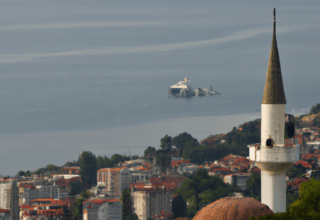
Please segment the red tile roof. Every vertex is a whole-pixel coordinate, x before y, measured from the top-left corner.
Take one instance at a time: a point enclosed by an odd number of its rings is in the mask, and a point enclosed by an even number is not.
[[[120,202],[120,200],[116,199],[96,199],[88,201],[93,204],[102,204],[108,202]]]
[[[1,209],[0,207],[0,213],[10,213],[10,211],[6,209]]]
[[[308,168],[312,169],[312,165],[305,161],[301,160],[300,160],[295,163],[293,164],[296,165],[301,164],[304,168]]]

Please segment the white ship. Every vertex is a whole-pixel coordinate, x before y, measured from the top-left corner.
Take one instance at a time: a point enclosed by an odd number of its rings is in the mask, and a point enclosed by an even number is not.
[[[221,95],[220,93],[212,90],[212,85],[210,89],[203,88],[199,88],[194,90],[189,84],[190,81],[189,78],[185,78],[184,81],[180,81],[176,84],[172,85],[169,89],[168,93],[176,97],[190,98],[194,96],[208,96]]]

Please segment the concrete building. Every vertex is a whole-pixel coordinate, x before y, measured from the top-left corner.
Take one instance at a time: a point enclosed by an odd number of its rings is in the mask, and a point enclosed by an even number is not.
[[[186,177],[175,175],[171,176],[166,176],[164,180],[160,178],[156,177],[149,178],[151,183],[146,184],[142,183],[130,184],[131,194],[133,201],[134,213],[136,213],[139,220],[147,220],[153,216],[157,216],[163,213],[169,213],[171,212],[173,196],[174,196],[174,191],[180,187],[183,180],[187,179]]]
[[[121,204],[120,200],[116,199],[96,199],[92,200],[87,200],[83,202],[83,219],[86,220],[121,220],[122,216],[121,212],[122,212]]]
[[[20,184],[19,191],[19,203],[20,207],[22,204],[30,204],[31,201],[36,199],[49,198],[58,199],[62,197],[61,195],[60,197],[60,191],[58,186],[51,186],[53,185],[48,186],[44,186],[38,185],[40,186],[36,186],[29,184]]]
[[[311,142],[307,142],[308,149],[309,148],[313,148],[311,149],[319,150],[320,148],[320,141],[309,141]]]
[[[73,205],[75,201],[69,197],[70,198],[62,199],[63,200],[58,199],[48,198],[36,199],[31,201],[30,204],[21,205],[20,218],[21,219],[50,219],[54,220],[65,219],[71,219],[71,210],[73,210]]]
[[[109,168],[101,169],[97,171],[97,182],[99,186],[104,186],[107,194],[117,197],[121,196],[123,190],[125,189],[129,189],[131,183],[143,182],[148,180],[150,178],[151,174],[151,169],[147,169],[142,167],[136,168],[138,169],[132,168],[121,167],[119,168]]]
[[[251,178],[251,173],[238,173],[234,174],[230,174],[223,177],[225,183],[231,185],[233,184],[236,185],[242,189],[240,190],[246,190],[246,186],[247,180],[250,176]]]
[[[0,186],[0,208],[10,210],[11,216],[11,220],[18,220],[19,218],[19,210],[20,212],[19,205],[19,189],[16,181],[12,181],[9,183],[1,183]]]
[[[148,220],[151,216],[158,215],[162,211],[167,212],[171,212],[172,203],[174,192],[174,190],[167,189],[165,185],[160,186],[156,186],[152,184],[148,184],[150,185],[145,185],[133,187],[132,192],[133,201],[134,205],[134,211],[137,215],[139,220]]]
[[[0,220],[10,220],[11,218],[11,214],[9,210],[5,209],[0,209]]]
[[[285,112],[286,100],[283,86],[281,70],[276,38],[276,32],[275,9],[274,10],[274,23],[272,44],[268,66],[264,91],[261,108],[261,145],[249,145],[249,154],[250,160],[255,161],[255,163],[261,170],[261,202],[269,206],[274,213],[286,211],[286,172],[291,166],[295,162],[299,160],[299,145],[297,141],[289,145],[285,144],[284,134],[285,128]]]

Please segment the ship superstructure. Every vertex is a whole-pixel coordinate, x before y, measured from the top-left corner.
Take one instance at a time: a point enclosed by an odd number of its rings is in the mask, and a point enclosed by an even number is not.
[[[186,78],[182,81],[180,81],[176,84],[172,85],[169,89],[168,93],[175,97],[190,98],[194,96],[208,96],[221,95],[220,93],[212,90],[212,85],[210,89],[203,88],[199,88],[194,90],[189,84],[190,81],[189,78]]]

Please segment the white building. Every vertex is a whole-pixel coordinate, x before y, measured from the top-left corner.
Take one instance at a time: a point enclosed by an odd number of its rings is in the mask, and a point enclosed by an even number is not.
[[[11,215],[9,210],[4,209],[0,209],[0,220],[11,220]]]
[[[121,212],[122,212],[121,204],[120,200],[116,199],[96,199],[92,200],[86,200],[83,204],[83,219],[86,220],[121,220],[122,216]]]
[[[236,185],[242,189],[240,190],[246,190],[246,186],[247,180],[250,176],[251,178],[251,173],[239,173],[235,174],[231,174],[224,176],[224,182],[227,184],[232,185],[232,184]]]
[[[131,193],[133,200],[134,213],[138,214],[137,215],[139,220],[148,220],[151,216],[160,214],[162,211],[167,212],[171,212],[173,196],[174,196],[174,190],[177,188],[171,189],[165,187],[165,185],[156,185],[150,184],[146,185],[137,186],[133,188]]]
[[[19,189],[19,205],[26,204],[30,204],[30,201],[35,199],[46,198],[61,199],[62,197],[65,198],[65,194],[64,196],[60,196],[60,191],[58,186],[51,186],[53,185],[47,186],[42,186],[40,185],[36,186],[29,184],[24,184],[26,185],[21,185],[21,187]]]
[[[299,160],[299,153],[300,147],[296,140],[296,142],[290,145],[285,145],[284,139],[285,123],[285,112],[286,100],[283,86],[281,70],[276,38],[275,17],[275,10],[274,12],[274,26],[271,50],[266,77],[266,79],[261,109],[261,146],[249,145],[249,154],[250,160],[255,161],[255,163],[261,170],[261,202],[269,206],[274,213],[286,211],[286,172],[291,166],[295,162]]]
[[[120,167],[118,168],[109,168],[101,169],[97,171],[97,184],[100,186],[104,186],[107,194],[115,196],[121,196],[123,190],[125,189],[129,189],[131,183],[141,182],[146,181],[150,178],[152,171],[149,169],[138,170],[133,168]]]
[[[312,141],[308,142],[307,143],[308,148],[312,148],[318,150],[320,149],[320,141],[313,141],[311,142]]]
[[[19,210],[20,212],[19,203],[19,190],[16,181],[12,181],[9,183],[1,183],[0,186],[0,208],[10,210],[11,214],[11,220],[19,220]]]

